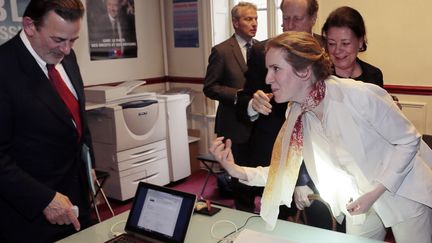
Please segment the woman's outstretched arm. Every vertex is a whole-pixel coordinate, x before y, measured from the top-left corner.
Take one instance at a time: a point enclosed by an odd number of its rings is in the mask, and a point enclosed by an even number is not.
[[[235,163],[231,148],[232,143],[230,139],[227,139],[224,143],[224,137],[217,137],[212,143],[209,149],[210,152],[221,165],[228,173],[231,176],[237,178],[241,180],[247,180],[247,176],[244,168],[236,164]]]

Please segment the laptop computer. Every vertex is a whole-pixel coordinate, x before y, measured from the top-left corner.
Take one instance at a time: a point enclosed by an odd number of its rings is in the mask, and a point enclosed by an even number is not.
[[[125,229],[126,233],[107,241],[111,243],[116,242],[172,242],[177,243],[184,242],[190,220],[194,210],[196,199],[196,195],[172,189],[143,182],[139,182],[130,212],[126,224]]]

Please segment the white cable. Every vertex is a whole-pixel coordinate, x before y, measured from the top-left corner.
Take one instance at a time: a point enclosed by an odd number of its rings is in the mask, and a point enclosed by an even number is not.
[[[122,234],[122,232],[118,232],[114,231],[114,228],[118,225],[122,223],[126,223],[126,220],[121,220],[117,222],[112,225],[110,231],[112,235],[113,236],[115,237]]]
[[[220,241],[225,239],[229,239],[230,238],[220,237],[216,236],[213,231],[215,226],[218,224],[223,223],[228,223],[234,226],[235,230],[236,233],[238,230],[238,229],[235,223],[231,221],[227,220],[219,220],[217,221],[213,224],[211,228],[211,232],[210,232],[212,237],[215,239],[219,240]]]

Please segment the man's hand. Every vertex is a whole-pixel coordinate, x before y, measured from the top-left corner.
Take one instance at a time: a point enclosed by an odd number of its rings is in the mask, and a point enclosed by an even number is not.
[[[56,192],[55,196],[49,204],[43,211],[44,214],[47,220],[52,224],[64,225],[64,224],[68,225],[72,223],[77,231],[81,230],[80,229],[80,224],[77,218],[73,213],[72,206],[73,206],[68,197],[60,193]]]
[[[269,115],[271,112],[272,104],[271,106],[270,101],[273,96],[273,94],[271,93],[264,93],[263,91],[259,90],[254,93],[251,104],[253,109],[257,112],[258,112],[264,115]]]
[[[302,210],[306,207],[309,207],[311,204],[310,199],[309,201],[308,195],[314,194],[313,190],[308,186],[306,185],[304,186],[296,186],[294,192],[294,201],[296,205],[297,209]]]

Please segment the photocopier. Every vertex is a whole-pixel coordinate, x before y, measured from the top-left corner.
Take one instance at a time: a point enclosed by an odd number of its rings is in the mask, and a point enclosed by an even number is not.
[[[104,190],[108,197],[123,201],[132,198],[135,194],[137,185],[141,181],[164,186],[170,182],[168,161],[166,108],[164,103],[158,101],[156,93],[150,92],[134,93],[133,88],[142,84],[144,81],[130,81],[117,86],[96,86],[85,88],[85,93],[87,101],[94,104],[98,103],[103,105],[87,111],[89,127],[93,142],[96,169],[107,171],[110,175],[104,186]]]
[[[104,190],[108,197],[123,201],[133,197],[139,181],[160,185],[165,185],[172,181],[178,180],[190,175],[190,166],[187,131],[186,107],[190,98],[187,94],[165,95],[160,95],[153,92],[134,92],[134,88],[141,85],[144,81],[129,81],[117,86],[95,86],[86,88],[85,93],[87,101],[94,104],[100,104],[96,108],[87,111],[89,127],[93,142],[96,168],[109,172],[109,176],[104,186]]]

